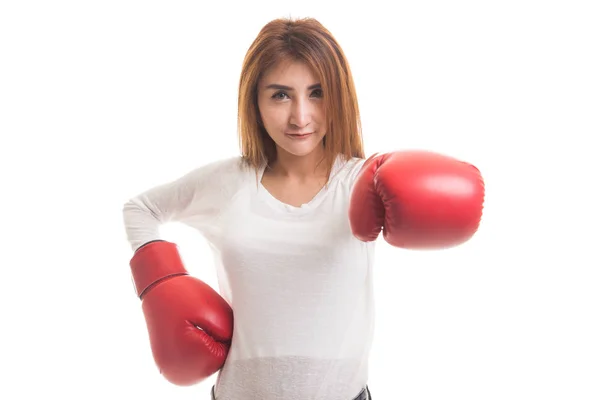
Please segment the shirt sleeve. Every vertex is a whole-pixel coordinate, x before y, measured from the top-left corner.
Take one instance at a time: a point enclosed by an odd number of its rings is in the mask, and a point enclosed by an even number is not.
[[[217,215],[236,190],[242,174],[241,159],[237,157],[218,161],[202,166],[191,171],[177,179],[149,189],[142,193],[128,200],[123,207],[123,218],[127,239],[134,251],[145,243],[156,240],[161,240],[160,233],[160,226],[168,222],[182,222],[199,228],[210,223]]]
[[[348,169],[346,177],[346,183],[352,188],[358,177],[365,163],[366,159],[360,158],[354,158],[348,162]]]

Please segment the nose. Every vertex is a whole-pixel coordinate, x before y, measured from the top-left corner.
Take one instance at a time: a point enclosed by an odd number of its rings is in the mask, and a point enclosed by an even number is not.
[[[293,102],[289,120],[290,124],[302,128],[306,126],[311,122],[312,116],[312,109],[313,107],[309,99],[299,98]]]

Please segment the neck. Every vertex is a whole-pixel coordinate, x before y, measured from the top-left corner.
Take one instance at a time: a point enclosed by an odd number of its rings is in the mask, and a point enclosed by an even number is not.
[[[270,168],[272,174],[279,176],[301,180],[324,177],[326,174],[326,166],[324,162],[324,150],[321,145],[310,154],[303,156],[298,156],[279,150],[277,153],[277,158],[273,163]]]

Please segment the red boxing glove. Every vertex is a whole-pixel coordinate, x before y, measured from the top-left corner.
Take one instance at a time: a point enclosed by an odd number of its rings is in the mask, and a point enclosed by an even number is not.
[[[137,250],[130,262],[132,276],[137,293],[141,300],[154,359],[162,375],[171,383],[182,386],[196,384],[218,371],[223,365],[228,353],[233,329],[233,312],[227,302],[207,284],[189,275],[185,269],[175,244],[165,241],[156,241],[145,244]]]
[[[373,156],[366,160],[353,187],[350,201],[349,218],[353,234],[362,241],[375,241],[383,227],[383,238],[392,246],[411,249],[440,249],[459,245],[470,239],[478,230],[482,214],[484,198],[484,182],[478,169],[469,164],[444,155],[423,151],[400,151]]]

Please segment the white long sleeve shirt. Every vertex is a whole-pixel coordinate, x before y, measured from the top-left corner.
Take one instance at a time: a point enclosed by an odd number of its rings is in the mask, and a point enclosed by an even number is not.
[[[372,277],[374,243],[363,243],[352,235],[348,219],[348,208],[351,189],[364,160],[336,161],[328,184],[309,202],[299,207],[287,205],[272,196],[260,183],[264,166],[257,173],[242,163],[241,158],[234,157],[204,165],[173,181],[146,191],[127,202],[124,208],[124,220],[129,242],[134,249],[149,241],[160,239],[159,226],[165,222],[178,221],[197,229],[206,239],[215,255],[219,292],[230,304],[234,312],[234,331],[230,350],[225,364],[218,374],[215,392],[217,400],[260,399],[265,400],[350,400],[367,384],[369,355],[373,336],[374,311]]]

